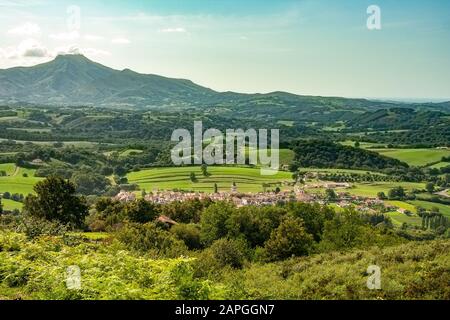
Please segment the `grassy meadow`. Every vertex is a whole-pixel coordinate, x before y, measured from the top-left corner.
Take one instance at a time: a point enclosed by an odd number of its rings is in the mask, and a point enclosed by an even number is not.
[[[8,192],[12,194],[16,193],[25,195],[33,193],[33,189],[34,185],[42,179],[34,177],[35,170],[22,168],[18,168],[13,164],[0,164],[0,170],[5,170],[9,174],[5,177],[0,177],[0,193]]]
[[[259,168],[241,167],[208,167],[209,177],[204,177],[199,167],[156,168],[129,173],[127,177],[130,183],[136,183],[143,189],[150,191],[155,189],[166,190],[179,189],[206,192],[213,192],[215,183],[218,185],[219,191],[229,191],[233,181],[237,184],[238,190],[242,192],[258,192],[263,191],[262,183],[267,183],[275,185],[280,185],[284,182],[292,182],[292,174],[288,172],[279,172],[275,175],[271,176],[262,176]],[[194,183],[190,179],[190,172],[194,172],[198,181]]]
[[[444,157],[450,157],[450,150],[434,149],[376,149],[372,150],[388,157],[394,158],[407,163],[411,166],[426,166],[427,164],[434,163],[440,161]]]

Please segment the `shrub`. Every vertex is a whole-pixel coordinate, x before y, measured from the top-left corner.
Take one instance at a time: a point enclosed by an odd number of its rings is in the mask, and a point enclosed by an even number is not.
[[[193,250],[202,248],[200,237],[200,229],[198,225],[192,224],[179,224],[172,227],[170,231],[172,233],[179,239],[183,241],[189,249]]]
[[[266,243],[265,247],[267,254],[267,258],[271,261],[281,260],[296,256],[300,256],[307,255],[311,250],[313,242],[313,236],[307,233],[302,219],[290,217],[286,217],[277,229],[273,231],[271,237]]]
[[[43,235],[47,235],[58,236],[63,235],[67,232],[69,228],[67,226],[63,225],[57,221],[49,221],[42,218],[31,216],[25,216],[22,220],[19,226],[19,231],[23,232],[28,238],[33,239]]]
[[[210,250],[214,258],[218,263],[219,267],[229,266],[233,268],[242,268],[248,256],[249,249],[244,241],[240,240],[225,239],[221,239],[214,242],[208,250]]]
[[[55,177],[50,177],[43,181],[37,183],[34,188],[36,195],[30,195],[25,199],[24,210],[27,214],[34,217],[53,221],[57,221],[63,224],[71,225],[73,227],[81,227],[88,212],[88,208],[84,198],[75,195],[75,188],[74,184],[61,178]]]
[[[207,246],[212,244],[216,240],[217,240],[226,236],[228,232],[227,227],[227,222],[228,218],[232,213],[235,207],[226,202],[218,202],[208,207],[203,213],[201,217],[201,239],[203,244]]]
[[[157,227],[156,223],[139,224],[136,223],[132,224],[127,224],[116,233],[118,239],[129,248],[143,253],[147,253],[153,256],[160,257],[179,257],[187,251],[185,244],[170,233]]]

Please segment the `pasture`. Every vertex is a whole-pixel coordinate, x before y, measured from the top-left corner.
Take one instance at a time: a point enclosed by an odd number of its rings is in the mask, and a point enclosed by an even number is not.
[[[36,183],[43,179],[34,177],[35,170],[22,168],[16,168],[14,164],[1,164],[0,168],[3,167],[7,169],[9,173],[7,177],[0,177],[0,193],[8,192],[12,194],[16,193],[26,195],[33,193],[33,188]],[[28,175],[28,177],[24,177],[24,174]]]
[[[283,182],[292,182],[292,174],[288,172],[280,172],[271,176],[262,176],[259,168],[222,166],[212,166],[208,168],[209,176],[204,177],[199,167],[155,168],[131,173],[127,175],[129,183],[135,183],[139,185],[141,189],[144,189],[150,192],[156,189],[163,190],[171,190],[175,189],[205,192],[214,192],[214,184],[217,184],[219,191],[229,191],[233,182],[237,185],[238,191],[243,192],[259,192],[263,191],[263,183],[271,184],[272,190],[278,186],[285,190],[289,187],[283,187]],[[193,183],[190,178],[191,171],[195,173],[197,181]]]
[[[1,199],[1,202],[3,206],[3,210],[9,211],[18,210],[22,210],[23,205],[22,203],[7,199]]]
[[[427,164],[434,163],[440,161],[444,157],[450,157],[450,150],[442,149],[375,149],[373,150],[385,156],[400,160],[412,166],[426,166]]]

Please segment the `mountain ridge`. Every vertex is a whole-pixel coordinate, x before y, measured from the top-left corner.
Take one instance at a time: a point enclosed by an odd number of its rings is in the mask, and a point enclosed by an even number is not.
[[[48,105],[88,105],[105,107],[126,106],[138,107],[191,106],[211,106],[220,105],[233,106],[243,104],[274,106],[278,104],[300,106],[298,105],[317,106],[327,105],[347,108],[350,105],[359,108],[383,108],[401,105],[401,103],[375,101],[364,99],[302,95],[281,91],[266,93],[245,94],[230,91],[220,92],[197,84],[187,79],[176,79],[154,74],[148,74],[140,73],[130,69],[117,70],[103,65],[80,54],[57,55],[55,60],[29,67],[17,67],[6,69],[0,69],[0,103],[16,103],[21,102]],[[437,104],[420,104],[450,110],[450,102]]]

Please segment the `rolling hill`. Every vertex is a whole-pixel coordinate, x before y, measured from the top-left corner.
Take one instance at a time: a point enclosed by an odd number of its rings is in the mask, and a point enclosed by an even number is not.
[[[0,104],[26,103],[37,105],[50,105],[115,107],[130,106],[134,107],[195,106],[200,107],[207,106],[237,109],[253,116],[256,107],[260,113],[269,114],[275,113],[281,118],[285,118],[292,121],[303,120],[305,117],[313,121],[329,120],[332,112],[334,120],[352,120],[358,114],[371,110],[411,107],[450,111],[449,103],[416,105],[401,103],[332,97],[301,96],[285,92],[274,92],[266,94],[246,94],[231,92],[218,92],[198,85],[189,80],[169,78],[152,74],[141,74],[128,69],[116,70],[90,60],[82,55],[59,55],[53,61],[30,67],[18,67],[0,70]]]
[[[211,100],[217,93],[209,89],[199,86],[188,80],[166,78],[161,76],[140,74],[127,69],[121,71],[115,70],[94,62],[82,55],[60,55],[50,62],[31,67],[22,67],[0,70],[0,99],[7,101],[20,101],[45,104],[67,104],[80,105],[84,104],[133,105],[162,105],[194,103],[200,103],[206,99]]]

